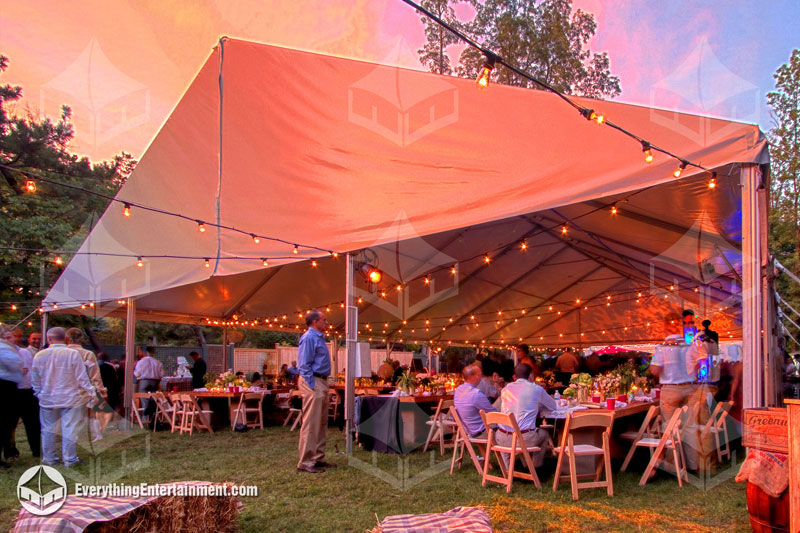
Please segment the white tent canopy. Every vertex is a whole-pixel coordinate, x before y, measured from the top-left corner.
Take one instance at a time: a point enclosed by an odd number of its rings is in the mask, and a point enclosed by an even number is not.
[[[479,91],[471,81],[225,38],[212,53],[116,198],[187,216],[183,219],[136,208],[125,218],[120,203],[111,205],[45,299],[45,310],[72,308],[95,301],[91,314],[125,316],[118,299],[135,297],[139,319],[199,323],[258,320],[258,327],[295,330],[307,308],[330,307],[330,323],[344,325],[345,260],[327,253],[357,251],[386,273],[377,291],[357,277],[360,338],[501,345],[520,340],[545,347],[663,340],[684,307],[710,319],[723,338],[742,338],[743,238],[743,176],[754,176],[756,187],[763,187],[762,168],[768,161],[766,140],[756,126],[605,101],[577,100],[652,143],[717,172],[717,187],[708,188],[709,175],[690,167],[675,180],[676,160],[657,153],[653,164],[644,163],[641,144],[610,128],[591,123],[553,94],[497,85]],[[244,234],[209,226],[199,233],[196,220],[239,228]],[[253,241],[249,233],[282,239]]]

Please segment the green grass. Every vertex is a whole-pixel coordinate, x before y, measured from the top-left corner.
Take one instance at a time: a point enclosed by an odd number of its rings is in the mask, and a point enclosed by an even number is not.
[[[728,480],[704,492],[692,485],[679,489],[675,478],[663,473],[644,487],[637,486],[641,469],[614,474],[614,498],[608,498],[603,488],[581,491],[579,502],[572,501],[568,483],[560,485],[558,493],[552,493],[552,467],[546,463],[540,491],[529,482],[516,479],[510,496],[496,483],[484,488],[470,463],[450,477],[448,456],[445,470],[421,480],[431,466],[431,454],[413,453],[405,458],[359,451],[353,456],[361,462],[361,468],[347,466],[347,456],[335,454],[334,446],[344,449],[344,434],[333,427],[329,428],[328,459],[340,467],[318,475],[296,473],[298,434],[280,426],[238,434],[225,430],[212,434],[202,433],[189,436],[159,432],[154,435],[137,432],[113,444],[106,438],[97,470],[90,463],[72,472],[60,466],[73,492],[69,475],[96,476],[98,483],[116,482],[130,484],[193,480],[226,481],[259,486],[259,497],[243,499],[244,507],[237,523],[240,531],[365,531],[377,524],[374,517],[410,513],[442,512],[457,506],[484,505],[497,531],[749,531],[744,485]],[[35,464],[24,441],[24,431],[21,425],[16,434],[23,456],[10,470],[0,471],[0,529],[10,530],[17,513],[16,482],[22,472]],[[137,461],[147,462],[146,441],[149,437],[149,463],[127,473],[120,469],[123,453],[128,464]],[[391,483],[363,470],[365,465],[374,465],[381,475],[395,480]],[[436,452],[435,462],[446,460]],[[89,453],[83,450],[82,459],[88,461]]]

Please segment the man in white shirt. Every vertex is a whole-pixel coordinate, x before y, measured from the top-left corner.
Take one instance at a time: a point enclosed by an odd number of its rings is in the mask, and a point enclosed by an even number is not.
[[[513,382],[506,385],[500,395],[500,409],[503,414],[513,413],[526,445],[531,446],[539,446],[541,450],[532,454],[534,466],[538,468],[542,465],[549,433],[537,427],[537,418],[540,411],[553,411],[557,408],[554,399],[548,395],[544,388],[529,380],[532,376],[532,369],[527,363],[520,363],[515,368]],[[496,442],[502,446],[510,446],[512,441],[513,428],[499,425],[496,434]],[[508,466],[509,454],[502,454],[504,461]]]
[[[147,346],[144,352],[144,356],[136,364],[134,370],[134,376],[137,380],[138,384],[138,392],[155,392],[159,390],[160,381],[163,376],[163,367],[162,363],[153,357],[155,353],[155,348],[151,346]],[[145,407],[144,415],[147,420],[155,413],[156,405],[154,401],[150,399]]]
[[[64,465],[68,467],[83,463],[77,456],[77,441],[86,423],[87,405],[94,400],[95,394],[79,352],[66,346],[66,331],[62,328],[57,327],[47,330],[47,339],[49,347],[37,353],[34,359],[31,374],[32,386],[39,400],[40,418],[42,429],[42,464],[52,465],[58,462],[56,439],[59,426],[62,437],[62,457]]]
[[[82,344],[84,339],[83,332],[78,328],[71,328],[66,331],[67,342],[67,346],[79,352],[86,368],[90,381],[95,389],[101,396],[104,401],[107,400],[107,391],[103,384],[97,359],[93,352],[84,348]],[[93,436],[93,441],[102,439],[102,435],[99,423],[92,409],[89,412],[89,421]]]

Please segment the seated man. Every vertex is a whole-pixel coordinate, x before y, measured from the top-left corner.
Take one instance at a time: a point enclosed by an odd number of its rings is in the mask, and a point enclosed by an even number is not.
[[[471,438],[484,438],[486,431],[479,411],[492,412],[497,411],[478,387],[482,378],[482,369],[480,365],[473,364],[463,368],[462,375],[465,381],[454,392],[454,405],[458,414],[462,421],[465,429]]]
[[[553,411],[557,408],[554,399],[548,395],[544,388],[529,380],[532,376],[532,368],[527,364],[521,363],[516,366],[514,374],[515,381],[505,386],[500,395],[501,407],[501,412],[506,414],[513,413],[526,445],[531,446],[539,446],[541,450],[532,454],[535,467],[540,467],[543,462],[548,434],[545,430],[538,428],[536,424],[539,411]],[[513,429],[499,424],[496,434],[496,442],[502,446],[510,446],[512,441]],[[503,454],[504,462],[508,463],[508,454]]]
[[[488,398],[493,402],[498,397],[503,386],[502,380],[496,371],[491,377],[484,375],[482,376],[478,386],[479,390]]]

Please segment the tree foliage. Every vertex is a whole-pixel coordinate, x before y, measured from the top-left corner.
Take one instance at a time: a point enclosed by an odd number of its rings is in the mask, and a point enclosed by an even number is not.
[[[621,93],[619,78],[611,74],[608,53],[594,53],[586,47],[597,29],[593,15],[578,9],[573,12],[571,0],[468,0],[476,12],[474,19],[466,23],[460,23],[453,14],[453,1],[429,0],[422,5],[464,31],[481,46],[499,55],[507,62],[564,93],[597,98],[613,98]],[[449,36],[444,38],[437,24],[423,17],[426,28],[426,44],[420,51],[420,60],[432,71],[447,74],[450,68],[449,61],[441,58],[440,50],[452,43]],[[481,52],[468,46],[462,52],[454,72],[461,77],[476,77],[485,60]],[[500,66],[493,75],[493,79],[500,83],[525,87],[536,87],[533,83]]]
[[[135,162],[129,154],[123,153],[108,161],[94,163],[71,152],[69,144],[74,135],[69,106],[64,106],[58,120],[36,115],[28,110],[18,111],[16,107],[23,93],[22,87],[7,84],[0,87],[0,195],[0,305],[0,322],[15,323],[37,308],[42,297],[58,276],[61,268],[54,264],[54,254],[45,252],[9,250],[9,247],[39,250],[76,250],[108,205],[107,199],[72,189],[49,184],[36,179],[36,175],[113,196],[132,170]],[[0,55],[0,73],[8,68],[8,58]],[[27,191],[25,182],[31,178],[36,186],[36,192]],[[11,310],[12,305],[18,306],[16,311]]]
[[[767,96],[775,126],[769,132],[771,160],[772,185],[770,207],[770,251],[779,261],[796,275],[800,276],[800,91],[800,49],[794,49],[788,63],[779,67],[774,75],[776,86]],[[800,310],[800,286],[783,276],[776,281],[776,287],[783,298],[795,309]],[[800,332],[785,320],[785,324],[796,340],[800,336]],[[800,321],[800,317],[793,315],[789,312],[795,322]],[[800,350],[800,346],[795,346],[793,350]]]
[[[445,51],[448,46],[459,43],[457,37],[447,29],[423,16],[422,20],[425,27],[426,44],[418,52],[421,61],[424,66],[428,67],[431,72],[447,75],[454,74],[451,66],[449,57]],[[453,9],[449,0],[424,0],[421,5],[449,24],[457,27],[458,23]]]

